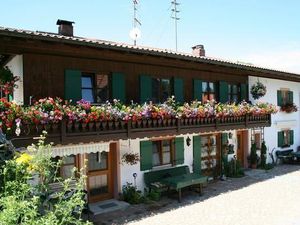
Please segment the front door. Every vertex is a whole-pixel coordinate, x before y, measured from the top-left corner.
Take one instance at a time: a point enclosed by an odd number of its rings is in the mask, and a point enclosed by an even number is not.
[[[242,166],[243,168],[244,166],[244,148],[243,137],[243,133],[242,131],[238,131],[237,134],[237,160],[239,160]]]
[[[113,198],[113,179],[112,175],[113,165],[112,161],[113,155],[113,151],[111,150],[108,152],[102,151],[104,152],[93,153],[87,154],[88,163],[87,182],[88,195],[88,199],[90,203],[104,200],[108,199]]]

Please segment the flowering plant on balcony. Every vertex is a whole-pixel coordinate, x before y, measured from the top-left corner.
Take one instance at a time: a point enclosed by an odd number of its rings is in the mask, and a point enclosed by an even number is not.
[[[39,125],[56,124],[65,119],[68,124],[78,123],[86,124],[92,122],[121,121],[125,122],[129,121],[154,120],[178,119],[213,118],[234,117],[247,115],[260,115],[273,114],[278,111],[277,107],[271,104],[265,103],[258,103],[251,105],[244,101],[238,104],[234,103],[228,104],[218,103],[214,101],[208,101],[204,103],[197,101],[193,101],[190,103],[177,104],[172,97],[165,102],[160,104],[146,103],[142,105],[132,103],[129,105],[125,105],[116,100],[96,106],[91,106],[91,104],[85,101],[79,101],[77,105],[73,105],[68,102],[64,102],[58,98],[46,98],[38,101],[32,106],[23,107],[19,106],[15,103],[9,102],[5,99],[1,99],[0,104],[0,116],[1,122],[0,126],[5,130],[11,129],[17,119],[19,124]]]
[[[260,99],[258,98],[263,97],[266,93],[267,92],[266,87],[264,84],[259,81],[256,82],[256,83],[251,86],[251,91],[250,89],[251,94],[254,99]]]
[[[5,95],[12,94],[14,89],[15,88],[17,87],[16,83],[19,79],[19,77],[18,76],[14,76],[13,74],[8,67],[0,67],[0,92],[3,92]]]
[[[296,112],[298,111],[298,107],[294,104],[296,103],[288,103],[286,104],[281,106],[280,111],[288,113]]]

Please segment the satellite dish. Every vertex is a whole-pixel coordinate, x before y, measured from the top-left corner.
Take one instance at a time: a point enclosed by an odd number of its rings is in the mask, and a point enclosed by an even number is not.
[[[129,35],[132,40],[136,40],[140,38],[141,36],[141,31],[137,28],[133,28],[129,33]]]

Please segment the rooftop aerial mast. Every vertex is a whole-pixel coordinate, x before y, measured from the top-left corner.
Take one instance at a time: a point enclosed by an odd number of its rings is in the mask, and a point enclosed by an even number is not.
[[[137,27],[141,26],[141,23],[139,19],[138,18],[137,12],[138,10],[139,0],[133,0],[133,28],[131,30],[129,34],[130,38],[134,41],[134,46],[136,46],[137,42],[137,38],[138,40],[141,36],[141,32],[139,28]]]
[[[175,47],[176,51],[178,50],[177,37],[177,21],[181,19],[178,17],[178,13],[181,11],[178,10],[178,6],[181,4],[176,0],[174,0],[171,2],[172,6],[172,14],[171,18],[174,19],[175,31]]]

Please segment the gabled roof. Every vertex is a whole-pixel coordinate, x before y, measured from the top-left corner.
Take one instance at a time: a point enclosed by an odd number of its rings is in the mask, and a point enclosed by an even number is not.
[[[91,47],[109,49],[150,55],[157,56],[179,59],[224,66],[233,68],[237,68],[252,71],[281,75],[281,79],[288,77],[300,81],[300,74],[292,73],[285,71],[278,70],[264,67],[256,66],[251,64],[239,62],[235,62],[227,60],[215,58],[204,56],[195,56],[191,54],[180,52],[173,51],[168,49],[155,48],[151,47],[140,46],[136,46],[128,44],[97,39],[80,37],[72,36],[66,36],[55,33],[46,32],[40,31],[33,31],[20,29],[1,27],[0,25],[0,36],[10,36],[15,37],[28,38],[40,40],[44,40],[56,42],[62,42],[70,44],[90,46]]]

